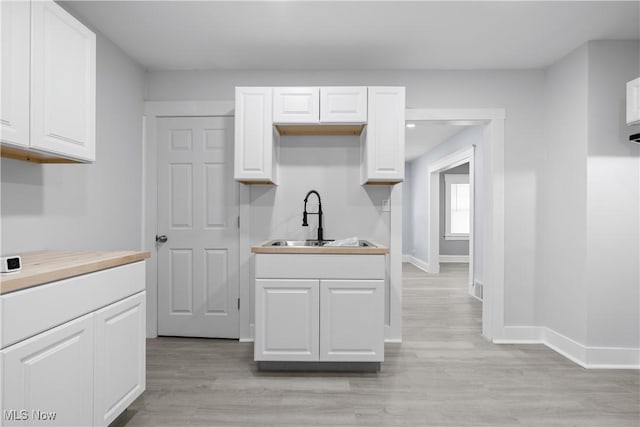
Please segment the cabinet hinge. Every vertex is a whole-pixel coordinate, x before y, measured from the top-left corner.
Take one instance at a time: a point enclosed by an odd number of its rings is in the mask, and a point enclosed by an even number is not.
[[[240,298],[238,298],[237,301],[237,307],[239,311],[240,309]]]
[[[238,216],[237,219],[237,228],[240,228],[240,216]]]

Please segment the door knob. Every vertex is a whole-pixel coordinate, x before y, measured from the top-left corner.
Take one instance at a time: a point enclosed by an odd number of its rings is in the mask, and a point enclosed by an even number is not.
[[[166,235],[156,235],[156,243],[163,243],[167,242],[168,239]]]

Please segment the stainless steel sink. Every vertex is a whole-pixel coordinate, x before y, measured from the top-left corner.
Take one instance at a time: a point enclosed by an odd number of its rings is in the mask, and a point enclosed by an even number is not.
[[[323,246],[333,241],[334,240],[271,240],[262,246],[269,247],[281,247],[285,246],[290,247],[312,247]],[[376,247],[371,242],[364,240],[359,240],[358,247]]]

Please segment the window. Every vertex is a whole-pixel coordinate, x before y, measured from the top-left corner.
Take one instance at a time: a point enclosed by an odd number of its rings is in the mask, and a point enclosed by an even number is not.
[[[468,240],[469,238],[471,215],[471,199],[469,179],[469,174],[444,174],[445,188],[445,240]]]

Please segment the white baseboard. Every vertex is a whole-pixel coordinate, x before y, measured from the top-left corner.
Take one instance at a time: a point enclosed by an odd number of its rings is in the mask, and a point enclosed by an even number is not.
[[[585,346],[547,327],[525,326],[506,326],[503,331],[502,337],[492,340],[498,344],[543,344],[577,364],[587,369],[640,369],[640,348],[594,347]]]
[[[439,255],[439,262],[442,263],[469,263],[469,256],[467,255]]]
[[[428,273],[429,273],[429,264],[410,255],[403,255],[402,257],[402,261],[405,262],[409,263],[422,270]]]

